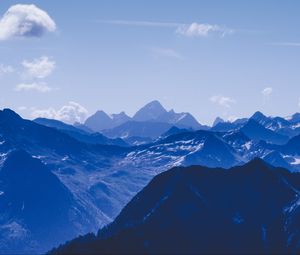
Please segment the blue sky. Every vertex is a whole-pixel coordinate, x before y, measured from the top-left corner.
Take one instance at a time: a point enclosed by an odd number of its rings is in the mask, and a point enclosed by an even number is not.
[[[268,115],[289,115],[300,110],[300,34],[299,1],[138,1],[30,1],[15,1],[1,0],[0,11],[1,18],[0,25],[0,107],[10,107],[26,118],[41,116],[57,118],[68,122],[81,121],[87,116],[100,109],[110,113],[117,113],[123,110],[130,115],[151,100],[157,99],[168,109],[191,112],[201,123],[211,123],[217,115],[227,119],[250,115],[258,109]],[[14,30],[8,27],[19,29],[29,20],[31,26],[27,32]],[[17,25],[7,21],[11,16],[20,18]],[[31,12],[35,14],[37,20],[32,21]],[[36,7],[27,9],[33,3]],[[16,9],[15,4],[23,4]],[[36,9],[45,11],[43,15]]]

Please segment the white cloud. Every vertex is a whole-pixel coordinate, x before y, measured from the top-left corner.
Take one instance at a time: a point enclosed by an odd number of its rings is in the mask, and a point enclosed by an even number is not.
[[[5,40],[16,37],[41,37],[46,31],[52,32],[56,30],[56,24],[49,15],[45,11],[40,9],[34,5],[18,4],[10,7],[0,20],[0,40]]]
[[[210,101],[215,104],[217,104],[223,107],[230,108],[231,108],[232,103],[233,104],[237,102],[234,99],[220,95],[215,95],[210,98]]]
[[[164,57],[177,59],[182,60],[184,59],[182,55],[176,51],[172,49],[168,48],[153,48],[152,51],[156,57],[160,57],[160,56]]]
[[[300,108],[300,97],[299,99],[298,105]]]
[[[271,95],[273,92],[273,88],[269,87],[265,87],[267,88],[264,88],[261,92],[263,96],[264,103],[266,103],[269,99]]]
[[[195,23],[190,24],[186,24],[182,25],[177,28],[176,33],[186,36],[191,37],[205,37],[211,34],[217,34],[223,37],[229,34],[233,34],[233,30],[217,25],[208,24],[204,24],[193,22]]]
[[[49,92],[53,89],[50,87],[45,83],[38,83],[34,82],[32,83],[23,83],[19,84],[15,87],[15,91],[19,92],[22,91],[35,91],[45,93],[45,92]]]
[[[273,90],[271,87],[266,87],[268,88],[264,88],[261,93],[265,96],[268,96],[272,94]]]
[[[14,72],[14,68],[12,66],[0,64],[0,76],[4,74],[6,74]]]
[[[205,37],[211,34],[217,34],[223,37],[229,34],[234,33],[234,30],[223,26],[210,24],[193,22],[194,23],[188,24],[182,23],[166,22],[144,21],[117,20],[99,20],[95,22],[114,25],[131,26],[151,27],[164,28],[174,28],[176,33],[179,34],[190,37]]]
[[[37,78],[41,79],[46,77],[50,75],[53,71],[54,70],[56,65],[55,61],[46,56],[42,56],[41,58],[35,59],[31,61],[25,60],[22,63],[23,68],[24,66],[25,71],[25,75],[33,78]]]
[[[30,115],[34,118],[41,117],[59,120],[68,123],[72,124],[76,122],[78,122],[82,123],[87,117],[88,113],[87,109],[78,103],[71,101],[66,105],[57,110],[51,107],[47,109],[34,109]]]

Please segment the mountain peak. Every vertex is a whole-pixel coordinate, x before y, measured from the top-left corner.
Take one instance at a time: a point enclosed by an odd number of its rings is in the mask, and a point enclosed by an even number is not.
[[[158,118],[162,115],[166,113],[167,113],[166,109],[162,106],[160,102],[156,100],[152,101],[147,104],[138,111],[136,113],[133,118],[134,120],[139,121],[149,121],[154,120]]]
[[[220,123],[224,123],[225,122],[222,118],[218,117],[216,117],[215,121],[213,123],[213,127]]]
[[[109,128],[111,125],[112,120],[110,116],[103,111],[102,110],[98,110],[95,114],[92,115],[88,118],[87,119],[84,124],[88,127],[94,131],[101,131],[101,130]]]
[[[0,110],[0,119],[3,119],[1,118],[12,120],[12,119],[17,120],[23,119],[17,114],[17,113],[12,110],[8,108],[4,108],[3,110]]]
[[[261,112],[259,111],[256,111],[251,117],[250,119],[253,119],[258,121],[263,120],[268,118]]]

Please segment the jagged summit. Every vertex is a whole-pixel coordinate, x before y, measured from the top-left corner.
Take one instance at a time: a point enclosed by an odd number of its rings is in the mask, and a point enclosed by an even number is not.
[[[255,120],[258,122],[261,122],[259,121],[264,120],[268,118],[268,117],[263,114],[262,112],[258,111],[257,111],[249,118]]]
[[[147,104],[138,111],[136,113],[133,117],[133,120],[138,121],[149,121],[154,120],[158,118],[162,115],[166,113],[167,113],[166,109],[162,106],[160,102],[156,100],[154,100]]]

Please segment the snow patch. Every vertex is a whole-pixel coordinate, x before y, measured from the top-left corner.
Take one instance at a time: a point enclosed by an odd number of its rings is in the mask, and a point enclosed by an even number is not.
[[[243,146],[244,147],[248,150],[250,149],[252,145],[252,141],[250,141],[246,142]]]
[[[290,164],[292,165],[299,165],[300,163],[300,157],[295,157],[293,158],[294,160],[295,161]]]

